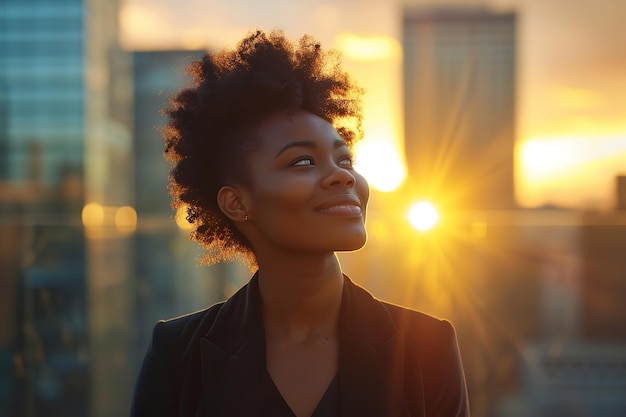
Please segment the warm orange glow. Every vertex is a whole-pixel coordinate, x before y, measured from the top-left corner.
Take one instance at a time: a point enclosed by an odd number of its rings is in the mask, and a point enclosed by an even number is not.
[[[586,158],[582,153],[580,147],[576,147],[570,139],[546,140],[532,139],[521,145],[521,153],[520,157],[525,175],[528,179],[535,180],[542,180],[549,176],[556,175],[565,169],[569,169]]]
[[[475,238],[481,239],[486,237],[487,233],[487,225],[488,224],[483,221],[475,221],[471,223],[470,227],[471,236]]]
[[[583,206],[597,208],[610,208],[613,199],[614,177],[626,167],[626,136],[621,135],[607,136],[575,136],[569,137],[547,136],[535,136],[517,146],[517,183],[519,200],[522,205],[534,206],[548,203],[566,206]]]
[[[368,181],[370,185],[379,190],[385,192],[393,191],[401,185],[406,176],[406,168],[397,148],[391,143],[382,141],[374,142],[364,141],[356,148],[356,160],[355,169],[363,175]]]
[[[590,110],[597,109],[605,105],[605,97],[597,91],[586,89],[567,87],[561,87],[563,86],[554,89],[554,100],[560,107],[575,110]]]
[[[372,60],[387,60],[395,58],[401,55],[401,48],[399,42],[395,39],[388,36],[381,35],[365,36],[360,36],[350,33],[342,33],[336,39],[335,44],[335,48],[343,52],[346,57],[357,60],[371,61]]]
[[[417,229],[421,231],[426,231],[431,229],[437,224],[439,219],[439,215],[435,207],[431,203],[423,201],[424,202],[419,202],[412,206],[409,213],[409,219],[412,225]]]

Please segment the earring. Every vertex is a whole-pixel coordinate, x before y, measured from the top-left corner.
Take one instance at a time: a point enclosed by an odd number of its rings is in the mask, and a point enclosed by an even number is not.
[[[249,219],[247,214],[246,214],[243,219],[244,222],[247,222]]]

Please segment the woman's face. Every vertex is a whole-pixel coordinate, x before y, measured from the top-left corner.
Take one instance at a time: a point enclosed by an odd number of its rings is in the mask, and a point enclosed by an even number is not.
[[[367,239],[364,223],[369,191],[366,180],[353,169],[351,153],[332,125],[320,117],[304,111],[285,111],[269,117],[255,130],[259,147],[249,154],[250,184],[243,191],[249,218],[250,241],[257,252],[262,248],[258,245],[268,245],[283,251],[321,253],[361,249]]]

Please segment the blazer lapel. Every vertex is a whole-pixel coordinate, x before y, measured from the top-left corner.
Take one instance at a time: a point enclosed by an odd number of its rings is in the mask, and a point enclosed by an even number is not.
[[[361,417],[374,416],[388,416],[401,417],[410,415],[405,398],[404,369],[405,349],[404,335],[396,327],[383,304],[376,300],[366,291],[352,283],[349,278],[345,277],[340,322],[340,363],[339,374],[342,416],[357,416]]]
[[[340,318],[340,357],[339,372],[341,415],[345,417],[376,417],[383,416],[406,417],[410,415],[405,396],[405,345],[404,334],[398,330],[384,305],[345,277]],[[256,417],[263,416],[262,380],[265,376],[265,348],[257,275],[223,305],[209,331],[201,340],[200,352],[203,408],[198,415],[217,417],[239,416]]]

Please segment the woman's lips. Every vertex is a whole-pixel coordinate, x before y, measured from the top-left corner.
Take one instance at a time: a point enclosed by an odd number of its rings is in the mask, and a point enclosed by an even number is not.
[[[360,216],[362,212],[361,203],[357,196],[350,194],[344,194],[330,197],[324,200],[320,204],[315,207],[315,210],[322,213],[343,216]]]
[[[339,215],[344,216],[360,216],[362,212],[361,207],[356,205],[347,205],[343,204],[341,205],[337,205],[322,209],[318,211],[327,214]]]

